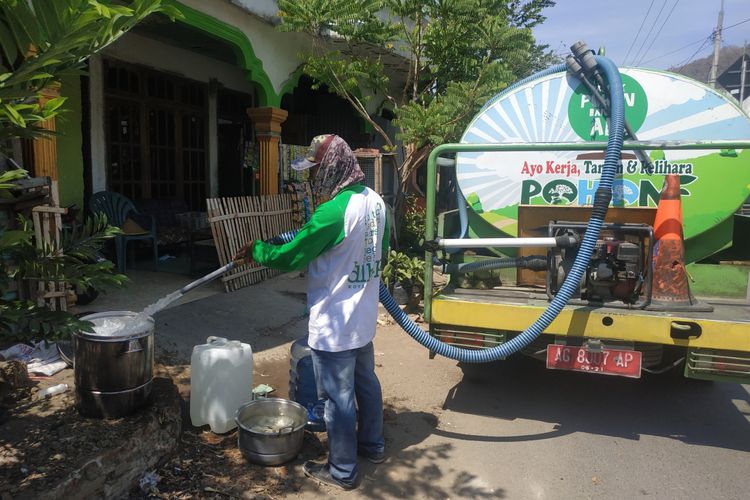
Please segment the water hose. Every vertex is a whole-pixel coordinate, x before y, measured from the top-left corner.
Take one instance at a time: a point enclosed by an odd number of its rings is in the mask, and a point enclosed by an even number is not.
[[[438,158],[436,163],[440,166],[449,167],[453,167],[453,178],[456,196],[456,202],[459,216],[460,226],[459,233],[457,237],[459,239],[463,239],[466,235],[468,231],[468,215],[466,206],[467,202],[459,186],[458,187],[457,173],[455,169],[455,160],[446,158]],[[447,250],[447,253],[453,253],[458,250]]]
[[[528,269],[536,271],[542,271],[547,269],[547,256],[531,255],[516,258],[488,259],[490,260],[477,261],[466,263],[452,264],[446,265],[446,271],[450,273],[465,273],[498,269],[517,268]]]
[[[226,265],[194,281],[184,286],[179,290],[179,294],[182,295],[200,286],[209,282],[234,268],[236,264],[235,262],[231,262]]]
[[[623,139],[624,117],[624,99],[620,75],[614,63],[602,56],[594,56],[609,83],[611,112],[609,129],[610,134],[605,155],[605,160],[598,187],[595,194],[591,217],[573,264],[558,292],[538,319],[524,331],[503,344],[487,349],[463,349],[442,342],[423,330],[404,313],[390,294],[381,280],[379,292],[380,301],[398,324],[416,341],[437,354],[460,362],[475,363],[488,362],[505,358],[525,347],[538,337],[554,320],[576,291],[593,253],[612,197],[612,186],[620,160]],[[511,90],[535,78],[566,70],[565,65],[561,64],[531,76],[513,85],[491,100],[483,109]],[[292,231],[276,237],[281,244],[292,240],[297,231]]]
[[[557,316],[576,291],[581,278],[587,267],[590,257],[593,253],[612,197],[612,185],[619,164],[623,140],[624,110],[624,99],[620,75],[615,65],[607,58],[596,56],[597,61],[607,78],[610,89],[611,112],[608,143],[605,158],[605,163],[594,199],[591,217],[573,264],[561,287],[547,308],[537,320],[523,332],[503,344],[487,349],[479,350],[458,348],[443,342],[431,336],[408,318],[406,314],[399,308],[382,283],[380,289],[380,300],[399,325],[413,338],[433,352],[457,361],[472,363],[487,362],[504,358],[520,350],[529,344],[541,334]],[[564,65],[560,65],[558,71],[564,70]]]

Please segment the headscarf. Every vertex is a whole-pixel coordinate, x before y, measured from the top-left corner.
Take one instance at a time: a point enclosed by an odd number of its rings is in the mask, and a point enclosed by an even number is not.
[[[313,188],[321,202],[332,198],[346,187],[364,181],[365,177],[354,154],[347,143],[340,136],[333,136],[323,157],[313,182]]]

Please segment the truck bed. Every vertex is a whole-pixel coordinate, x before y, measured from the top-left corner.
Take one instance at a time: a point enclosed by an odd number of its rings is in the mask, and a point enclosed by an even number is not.
[[[720,349],[750,352],[750,305],[744,301],[724,299],[700,299],[714,307],[713,312],[663,312],[621,307],[596,307],[580,304],[569,304],[544,332],[561,336],[582,337],[653,343],[698,348]],[[490,290],[462,289],[447,289],[432,298],[430,322],[432,326],[450,325],[467,327],[490,331],[522,331],[532,324],[548,306],[549,301],[545,291],[537,288],[498,287]]]

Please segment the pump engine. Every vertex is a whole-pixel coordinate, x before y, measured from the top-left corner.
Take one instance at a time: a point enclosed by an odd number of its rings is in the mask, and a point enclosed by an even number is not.
[[[652,250],[652,226],[637,224],[605,224],[588,263],[587,269],[581,280],[576,298],[580,301],[595,303],[615,302],[619,301],[630,306],[642,307],[646,305],[650,297],[650,285],[648,269]],[[548,268],[547,291],[551,298],[556,294],[568,273],[578,252],[578,248],[551,248],[548,254]],[[585,224],[560,222],[552,222],[549,228],[549,236],[571,235],[580,240],[586,228]]]

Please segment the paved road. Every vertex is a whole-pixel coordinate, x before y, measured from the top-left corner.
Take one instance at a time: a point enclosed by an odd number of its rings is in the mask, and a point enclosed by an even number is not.
[[[422,348],[391,325],[380,330],[375,349],[382,354],[380,371],[386,399],[391,404],[387,428],[391,459],[370,472],[360,494],[369,497],[413,496],[439,498],[528,498],[551,499],[592,498],[747,498],[750,494],[750,385],[696,382],[673,377],[651,377],[640,380],[545,370],[542,364],[524,357],[482,366],[465,376],[455,362],[443,359],[430,361]]]

